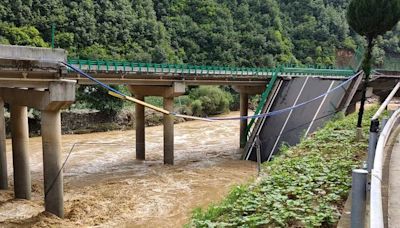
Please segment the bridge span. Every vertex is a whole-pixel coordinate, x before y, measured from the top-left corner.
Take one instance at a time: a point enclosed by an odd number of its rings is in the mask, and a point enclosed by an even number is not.
[[[41,129],[43,145],[44,180],[45,198],[45,210],[63,218],[63,180],[61,156],[61,124],[60,110],[67,107],[75,101],[75,89],[77,85],[89,85],[93,82],[59,63],[66,62],[85,71],[104,83],[126,85],[134,96],[142,102],[146,96],[163,96],[164,109],[173,112],[173,98],[184,94],[188,85],[232,85],[240,94],[241,117],[248,116],[248,95],[261,94],[261,102],[255,114],[262,114],[290,107],[329,91],[354,74],[353,70],[285,67],[273,68],[247,68],[157,64],[114,61],[68,60],[66,51],[59,49],[53,49],[0,45],[0,189],[8,189],[8,181],[5,142],[4,104],[10,105],[14,177],[14,190],[16,198],[31,199],[31,186],[29,162],[27,107],[41,111],[42,124]],[[268,141],[262,149],[263,160],[267,160],[285,139],[281,137],[285,127],[298,124],[299,117],[304,116],[316,126],[307,125],[307,132],[312,132],[328,118],[322,118],[323,110],[337,111],[349,107],[353,100],[357,100],[361,77],[355,77],[351,82],[334,95],[323,97],[303,110],[287,113],[278,117],[265,117],[250,121],[246,118],[240,120],[240,137],[241,147],[246,147],[246,158],[254,159],[251,154],[256,136],[267,135],[273,131],[278,131],[272,134],[279,137],[277,141]],[[144,106],[137,103],[135,107],[136,125],[136,159],[145,160],[145,147]],[[164,114],[164,163],[173,165],[174,161],[174,131],[173,116]],[[397,80],[397,75],[381,73],[376,75],[375,82],[382,80]],[[291,143],[296,143],[299,137],[298,131],[292,137]],[[386,87],[378,91],[385,91]]]

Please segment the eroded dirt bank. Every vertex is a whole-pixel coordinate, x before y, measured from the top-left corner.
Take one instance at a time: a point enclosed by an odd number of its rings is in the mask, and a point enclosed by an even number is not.
[[[254,163],[239,160],[238,145],[239,123],[235,121],[212,123],[196,121],[189,121],[175,126],[175,154],[176,166],[163,166],[162,161],[162,126],[146,128],[146,162],[135,161],[135,137],[134,131],[119,131],[81,135],[63,135],[63,154],[65,158],[73,146],[74,147],[64,170],[65,216],[64,220],[43,213],[43,201],[41,139],[33,137],[30,141],[33,193],[31,201],[19,200],[14,200],[11,186],[9,191],[0,191],[0,225],[4,227],[46,227],[55,226],[74,227],[78,226],[127,227],[179,227],[186,223],[192,210],[197,207],[203,207],[222,198],[233,185],[246,182],[256,175],[256,168]],[[10,141],[8,145],[8,165],[10,177],[10,185],[12,185],[12,160]],[[229,115],[239,115],[237,111]]]

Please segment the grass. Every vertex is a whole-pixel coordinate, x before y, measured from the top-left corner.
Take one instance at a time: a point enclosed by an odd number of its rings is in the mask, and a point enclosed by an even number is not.
[[[335,227],[340,217],[342,208],[351,188],[351,170],[359,166],[365,155],[367,147],[367,140],[355,141],[355,130],[357,115],[353,114],[347,117],[339,117],[329,123],[310,137],[302,140],[296,147],[282,147],[279,155],[274,158],[271,162],[263,164],[262,176],[256,181],[247,185],[235,187],[221,203],[209,206],[205,211],[199,208],[194,211],[190,222],[186,227]],[[369,120],[375,109],[370,109],[365,113],[363,129],[366,136],[368,132]]]

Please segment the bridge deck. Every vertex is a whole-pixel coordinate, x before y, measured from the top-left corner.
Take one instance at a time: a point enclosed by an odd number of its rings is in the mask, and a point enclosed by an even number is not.
[[[121,61],[107,61],[85,60],[69,60],[68,62],[74,66],[92,74],[96,78],[110,84],[157,85],[168,85],[174,82],[184,82],[190,85],[208,84],[225,85],[265,85],[278,68],[254,68],[232,67],[208,66],[198,66],[178,64],[164,64],[140,63]],[[337,69],[324,69],[302,68],[285,68],[281,75],[283,77],[296,77],[309,76],[329,78],[342,78],[353,74],[353,70]],[[90,84],[91,82],[74,73],[70,72],[67,77],[69,79],[75,79],[81,84]]]

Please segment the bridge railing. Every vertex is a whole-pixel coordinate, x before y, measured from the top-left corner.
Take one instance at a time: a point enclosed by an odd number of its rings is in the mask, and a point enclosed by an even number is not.
[[[390,54],[386,54],[388,55],[384,56],[381,62],[374,65],[373,68],[376,70],[395,71],[400,71],[400,57],[395,57],[390,55]],[[356,64],[357,65],[353,67],[357,67],[360,66],[364,56],[364,52],[365,50],[364,48],[360,46],[355,50],[354,57],[354,61]]]
[[[400,58],[389,57],[385,57],[383,61],[382,65],[376,67],[378,71],[379,70],[394,71],[400,71]]]
[[[383,112],[400,88],[400,83],[398,83],[375,114],[371,120],[368,150],[368,157],[365,169],[353,170],[352,193],[351,226],[352,227],[364,227],[365,223],[365,213],[367,206],[366,198],[368,190],[370,191],[369,212],[369,227],[380,228],[384,228],[384,221],[382,199],[382,180],[384,161],[384,151],[387,143],[396,126],[398,126],[400,119],[400,108],[391,116],[389,120],[385,119],[382,122],[382,126],[380,127],[379,119]],[[368,185],[368,176],[370,176],[371,182],[370,189]],[[382,128],[381,132],[378,131]]]
[[[217,74],[222,75],[231,75],[244,76],[248,75],[257,76],[271,76],[274,70],[273,68],[256,68],[236,67],[214,66],[202,66],[183,64],[167,64],[145,63],[130,62],[126,61],[102,60],[91,60],[69,59],[68,63],[79,67],[80,69],[90,71],[96,71],[113,72],[117,73],[121,72],[156,73],[190,74],[196,74],[213,75]]]
[[[311,76],[315,75],[320,76],[335,76],[344,77],[353,75],[355,73],[350,69],[335,69],[331,67],[317,67],[313,68],[309,67],[281,66],[274,68],[266,68],[260,67],[256,68],[242,67],[210,66],[201,66],[182,64],[168,64],[142,63],[125,61],[107,60],[92,60],[72,59],[68,59],[69,64],[76,66],[85,71],[94,71],[110,73],[150,73],[154,74],[161,73],[168,74],[213,75],[251,76],[263,76],[272,77],[274,72],[279,68],[285,75],[294,76]]]

